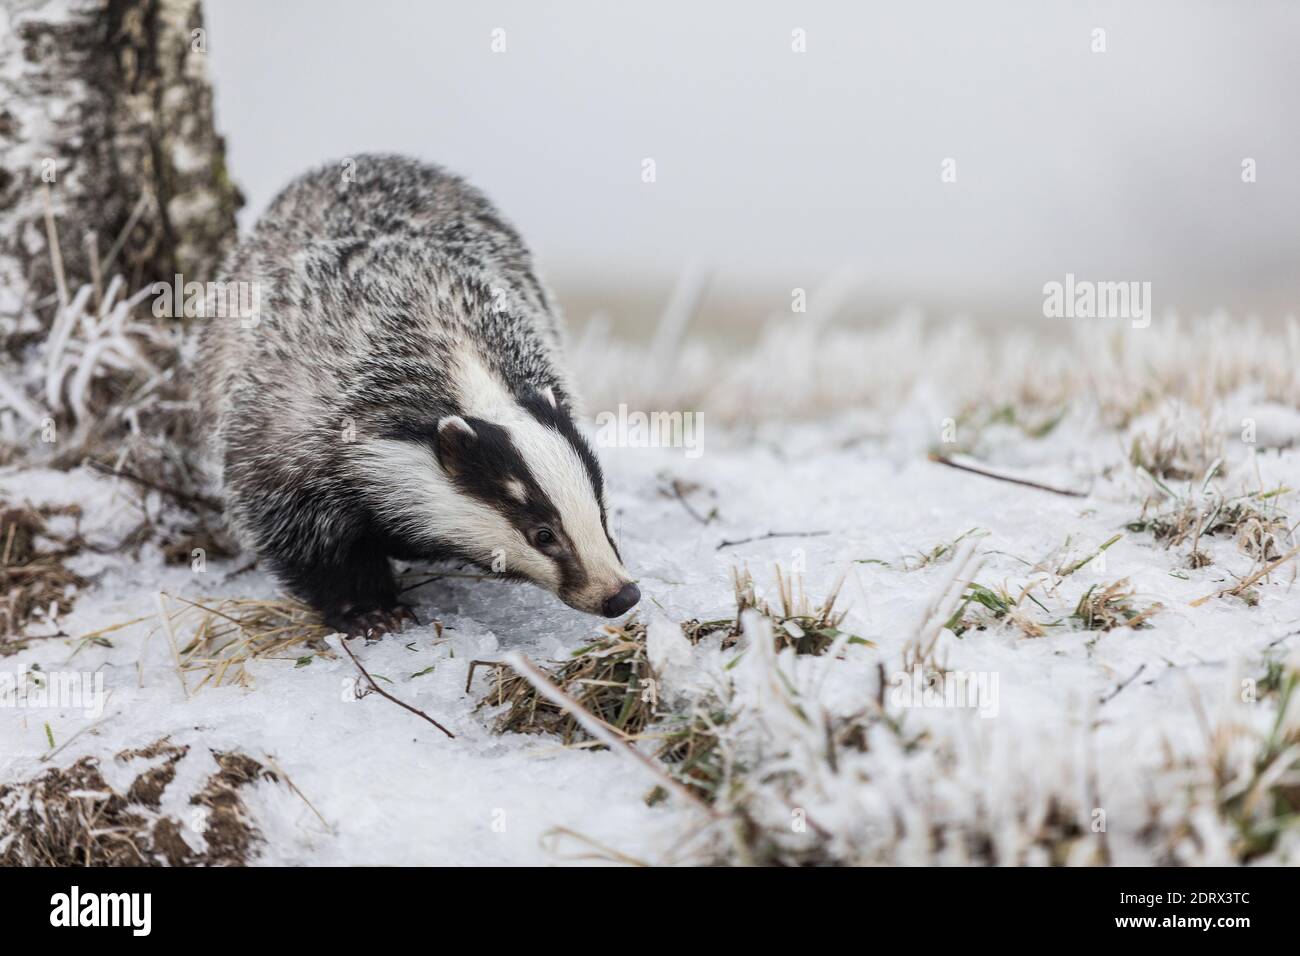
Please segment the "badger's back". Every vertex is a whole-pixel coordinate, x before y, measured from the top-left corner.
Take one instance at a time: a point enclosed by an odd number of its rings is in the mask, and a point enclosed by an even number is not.
[[[573,393],[559,359],[561,331],[557,315],[518,234],[479,191],[437,167],[401,157],[364,155],[305,174],[284,190],[226,264],[224,283],[254,283],[257,314],[251,319],[209,318],[201,337],[197,367],[201,414],[213,463],[227,490],[255,491],[262,499],[294,489],[297,507],[306,499],[318,504],[322,527],[341,519],[352,501],[346,446],[360,434],[384,430],[408,418],[455,412],[456,401],[450,367],[468,344],[501,381],[523,388],[555,387]],[[251,528],[235,494],[229,517],[247,540]],[[276,528],[258,527],[256,536],[276,535]]]

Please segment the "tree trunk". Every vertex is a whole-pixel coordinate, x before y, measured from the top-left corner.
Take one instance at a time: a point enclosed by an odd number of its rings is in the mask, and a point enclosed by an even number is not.
[[[83,285],[120,273],[131,292],[181,272],[187,280],[207,281],[235,236],[235,214],[243,199],[226,172],[223,140],[214,130],[211,89],[206,78],[206,39],[199,0],[0,0],[0,271],[0,346],[13,351],[47,331],[59,301]],[[58,249],[51,249],[48,208],[52,214]]]

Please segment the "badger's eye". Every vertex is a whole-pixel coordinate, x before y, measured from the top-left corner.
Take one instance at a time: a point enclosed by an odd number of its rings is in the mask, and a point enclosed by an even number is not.
[[[548,528],[542,528],[535,532],[534,540],[536,545],[540,547],[544,547],[555,544],[557,540],[553,531]]]

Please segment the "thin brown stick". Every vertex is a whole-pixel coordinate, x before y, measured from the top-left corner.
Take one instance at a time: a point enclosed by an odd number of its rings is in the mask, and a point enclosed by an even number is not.
[[[192,495],[150,480],[129,471],[117,469],[95,459],[87,459],[86,464],[107,476],[124,478],[140,486],[168,496],[181,503],[197,509],[206,509],[219,514],[223,511],[223,505],[215,499],[202,495]]]
[[[450,738],[454,739],[455,735],[426,713],[398,699],[381,688],[374,680],[355,655],[347,645],[348,636],[343,636],[340,641],[341,646],[370,685],[371,689],[383,697],[412,713],[422,718],[444,733]]]
[[[399,589],[399,594],[421,587],[429,583],[446,578],[456,578],[472,580],[486,580],[494,576],[492,575],[449,571],[445,572],[434,573],[428,577]]]
[[[718,544],[716,550],[740,545],[757,541],[779,538],[795,538],[824,536],[830,534],[826,529],[816,531],[788,532],[768,532],[764,534],[737,540],[724,540]]]
[[[713,818],[717,818],[722,815],[687,787],[675,779],[654,761],[623,739],[570,695],[550,681],[546,675],[521,652],[511,651],[505,655],[504,662],[527,680],[544,697],[571,715],[585,730],[615,753],[620,753],[650,773],[660,785]]]
[[[245,574],[257,568],[259,561],[255,558],[243,566],[227,574],[222,581],[228,581]]]
[[[140,197],[123,227],[114,241],[100,267],[101,273],[107,273],[126,242],[128,236],[152,200],[152,193],[144,192]]]
[[[1010,476],[957,461],[947,456],[932,453],[928,456],[931,461],[964,471],[990,478],[1061,495],[1080,498],[1087,497],[1086,493],[1071,489],[1065,489],[1052,486],[1026,479]]]
[[[1100,698],[1099,703],[1104,704],[1118,695],[1138,677],[1145,671],[1146,664],[1142,663],[1132,675],[1118,684],[1114,690]]]
[[[479,666],[490,667],[498,667],[503,666],[502,662],[475,659],[470,661],[465,688],[465,694],[469,693],[474,675],[476,670]]]
[[[675,479],[670,484],[673,495],[691,517],[700,524],[706,526],[717,518],[717,510],[713,508],[707,516],[700,515],[690,504],[682,491],[681,482]]]

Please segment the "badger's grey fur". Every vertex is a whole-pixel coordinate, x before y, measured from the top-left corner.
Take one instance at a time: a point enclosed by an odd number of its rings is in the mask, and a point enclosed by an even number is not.
[[[395,156],[372,155],[309,172],[285,189],[229,261],[223,281],[256,283],[258,311],[252,318],[208,318],[199,346],[200,410],[233,528],[293,592],[319,609],[334,626],[354,631],[389,618],[399,599],[388,558],[461,559],[545,586],[578,609],[615,616],[639,599],[608,532],[601,467],[574,424],[574,390],[561,361],[561,321],[520,237],[481,193],[437,167]]]

